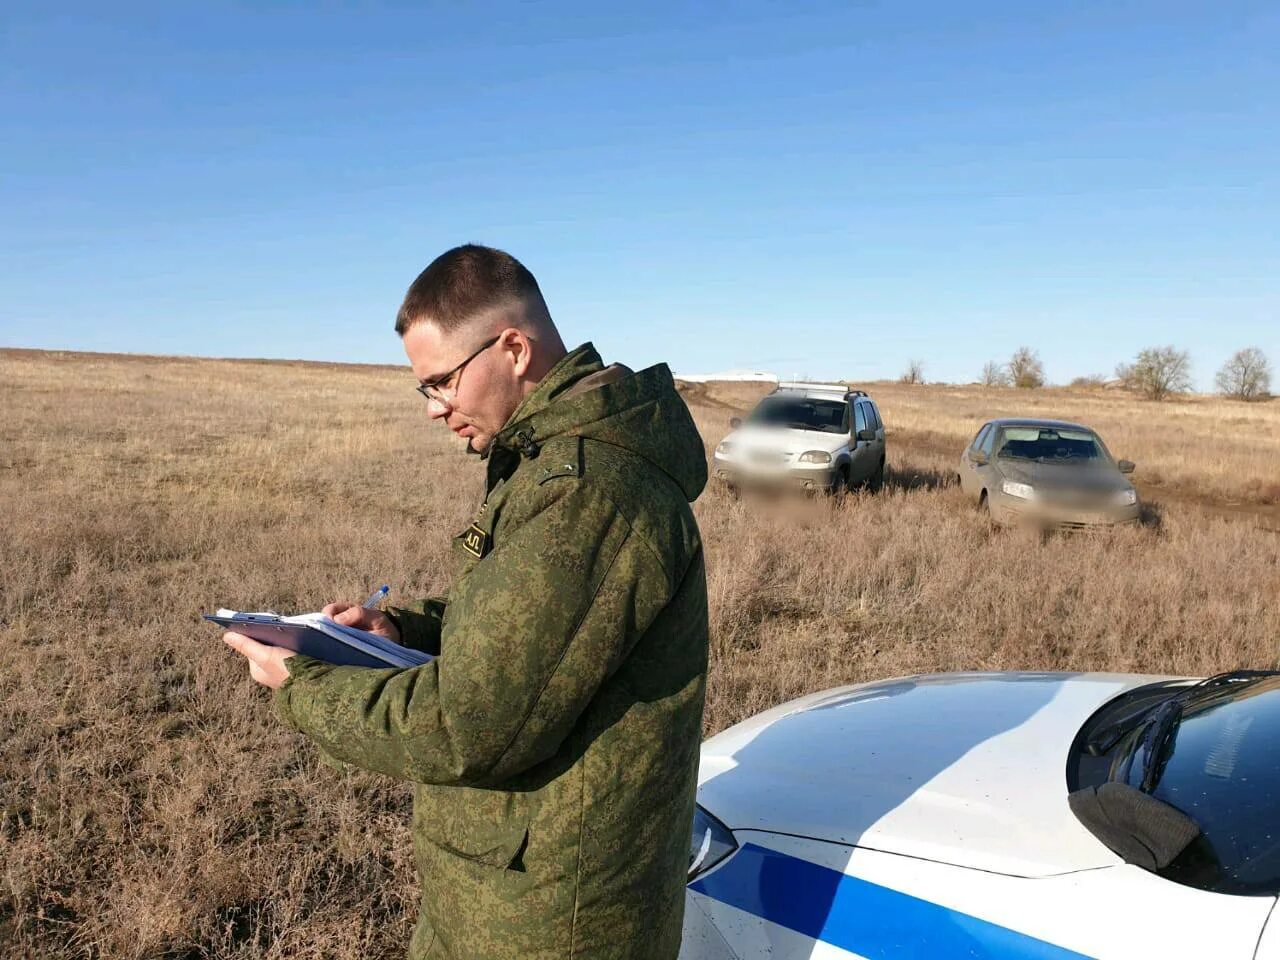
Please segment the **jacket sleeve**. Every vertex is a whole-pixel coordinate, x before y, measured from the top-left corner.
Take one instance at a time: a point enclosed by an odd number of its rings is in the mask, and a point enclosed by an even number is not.
[[[331,756],[363,768],[422,783],[486,786],[496,784],[554,755],[590,701],[671,597],[670,581],[658,558],[607,497],[578,480],[556,479],[535,489],[540,502],[518,529],[505,532],[498,546],[474,567],[452,594],[442,656],[423,666],[405,670],[338,667],[300,656],[288,660],[290,676],[278,693],[280,713]]]
[[[412,603],[404,607],[390,607],[385,611],[396,625],[400,635],[400,643],[404,646],[433,655],[438,655],[440,651],[440,637],[447,602],[444,598],[434,597]]]

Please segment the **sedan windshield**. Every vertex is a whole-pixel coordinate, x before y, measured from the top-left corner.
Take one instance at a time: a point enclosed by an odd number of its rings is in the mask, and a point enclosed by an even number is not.
[[[749,416],[747,422],[754,425],[779,427],[842,434],[848,432],[846,417],[847,406],[844,402],[817,399],[769,397],[761,401]]]
[[[1003,427],[998,440],[997,456],[1001,458],[1051,463],[1090,463],[1095,464],[1110,460],[1096,435],[1087,431],[1029,426]]]
[[[1191,819],[1200,834],[1158,874],[1173,881],[1221,893],[1275,896],[1280,890],[1280,840],[1274,827],[1280,820],[1280,754],[1273,748],[1280,731],[1280,676],[1273,671],[1238,671],[1217,676],[1191,687],[1160,684],[1135,692],[1140,699],[1117,706],[1118,718],[1109,708],[1083,731],[1084,738],[1069,770],[1069,789],[1096,786],[1109,781],[1140,791]]]
[[[1203,831],[1200,840],[1164,873],[1171,879],[1224,892],[1274,894],[1280,872],[1280,842],[1275,835],[1275,825],[1280,814],[1280,760],[1273,746],[1280,728],[1280,678],[1270,677],[1215,689],[1189,703],[1169,745],[1146,764],[1125,764],[1125,779],[1137,787],[1141,781],[1140,769],[1146,765],[1152,795],[1191,816]]]

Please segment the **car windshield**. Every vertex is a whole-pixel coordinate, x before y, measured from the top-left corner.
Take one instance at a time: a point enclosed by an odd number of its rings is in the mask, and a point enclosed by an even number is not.
[[[1274,896],[1280,888],[1280,840],[1274,825],[1280,821],[1280,755],[1274,748],[1280,733],[1280,676],[1263,676],[1252,680],[1212,686],[1188,696],[1169,739],[1156,755],[1146,756],[1153,744],[1140,725],[1121,742],[1112,761],[1111,779],[1137,787],[1192,818],[1202,834],[1160,874],[1174,881],[1219,892]]]
[[[767,397],[758,404],[749,416],[747,422],[754,425],[809,430],[840,434],[846,433],[845,412],[848,406],[840,401],[791,397]]]
[[[1068,463],[1097,464],[1110,460],[1098,437],[1090,431],[1031,426],[1012,426],[1002,428],[998,441],[997,454],[998,458],[1024,460],[1048,463]]]

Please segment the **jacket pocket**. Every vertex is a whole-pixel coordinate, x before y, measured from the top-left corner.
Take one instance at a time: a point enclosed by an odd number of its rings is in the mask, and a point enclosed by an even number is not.
[[[530,819],[529,803],[526,795],[478,788],[419,785],[415,792],[413,821],[414,837],[457,857],[496,868],[508,869],[517,865],[526,844]]]

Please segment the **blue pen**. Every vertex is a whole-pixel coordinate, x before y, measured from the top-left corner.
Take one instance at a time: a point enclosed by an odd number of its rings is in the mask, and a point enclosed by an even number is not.
[[[385,598],[389,592],[389,585],[384,585],[376,591],[362,604],[362,608],[373,608]]]

